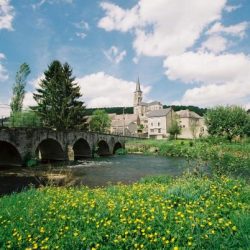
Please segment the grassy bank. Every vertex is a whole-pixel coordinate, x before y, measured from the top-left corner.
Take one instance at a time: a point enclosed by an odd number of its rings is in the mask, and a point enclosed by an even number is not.
[[[185,157],[188,159],[195,159],[200,160],[204,162],[209,162],[212,169],[216,174],[221,173],[236,173],[244,175],[250,176],[250,142],[236,143],[229,143],[225,141],[205,140],[176,140],[171,141],[163,140],[131,140],[126,143],[126,148],[129,153],[133,153],[154,154],[164,156]]]
[[[72,188],[48,188],[32,190],[0,199],[0,249],[7,249],[130,249],[244,249],[248,249],[250,242],[250,190],[248,185],[243,182],[230,179],[223,177],[210,179],[189,177],[172,180],[165,177],[146,178],[140,182],[130,186],[121,185],[109,187],[104,189]]]

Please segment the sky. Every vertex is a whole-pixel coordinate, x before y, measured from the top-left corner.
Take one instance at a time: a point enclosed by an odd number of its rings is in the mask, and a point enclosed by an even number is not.
[[[9,112],[8,106],[12,95],[12,87],[15,81],[15,75],[20,65],[25,62],[29,64],[32,73],[27,78],[26,95],[24,101],[25,108],[35,104],[32,93],[38,88],[44,72],[53,60],[59,60],[63,63],[68,62],[73,69],[73,74],[81,88],[82,97],[87,107],[132,106],[136,81],[139,75],[145,101],[157,100],[167,105],[195,105],[201,107],[212,107],[218,105],[239,105],[250,109],[250,0],[153,0],[111,0],[107,1],[97,0],[0,0],[0,116],[6,116]]]

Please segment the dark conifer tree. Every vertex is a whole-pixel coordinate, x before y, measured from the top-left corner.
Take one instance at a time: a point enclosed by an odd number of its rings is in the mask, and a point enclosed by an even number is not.
[[[37,93],[34,93],[34,98],[38,105],[33,108],[37,113],[40,117],[45,127],[54,128],[59,130],[70,129],[79,129],[83,128],[84,122],[85,107],[83,102],[78,99],[81,98],[80,87],[74,81],[75,79],[72,75],[72,70],[66,62],[63,66],[59,61],[54,61],[48,66],[48,70],[44,71],[45,79],[41,80],[40,84],[40,88],[37,89]]]

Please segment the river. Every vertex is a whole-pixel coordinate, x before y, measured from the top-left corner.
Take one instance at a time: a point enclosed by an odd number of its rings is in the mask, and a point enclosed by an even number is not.
[[[127,184],[132,183],[146,176],[159,175],[166,175],[177,176],[188,170],[188,165],[186,160],[182,158],[176,158],[155,156],[133,155],[125,155],[121,156],[115,155],[116,156],[104,157],[80,161],[70,165],[44,165],[34,168],[1,168],[0,173],[0,195],[8,194],[15,191],[20,191],[24,188],[31,185],[37,186],[55,183],[59,185],[85,185],[92,187],[106,186],[110,184],[115,184],[119,182]]]

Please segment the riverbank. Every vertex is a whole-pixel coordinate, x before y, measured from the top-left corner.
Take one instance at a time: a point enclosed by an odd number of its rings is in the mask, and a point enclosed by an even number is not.
[[[172,179],[168,177],[160,177],[148,178],[132,185],[125,185],[111,186],[106,188],[90,189],[85,187],[77,188],[55,188],[49,187],[36,190],[32,189],[26,192],[0,198],[0,249],[7,249],[133,249],[248,249],[250,242],[249,236],[250,232],[250,187],[243,181],[235,180],[224,177],[215,177],[211,179],[188,176],[184,178]]]
[[[170,140],[172,141],[164,140],[133,140],[126,142],[126,148],[129,153],[136,153],[148,155],[173,156],[174,157],[184,157],[190,160],[198,160],[202,161],[201,164],[208,163],[211,167],[212,172],[218,174],[228,173],[232,173],[246,177],[250,177],[250,142],[235,143],[231,143],[224,141],[208,140]]]

